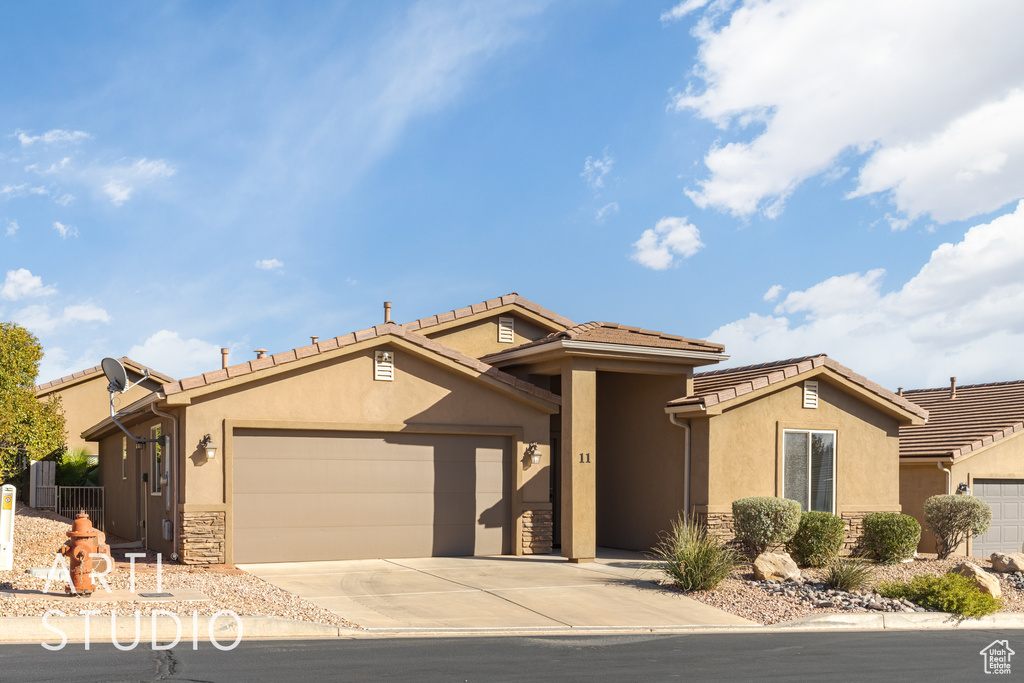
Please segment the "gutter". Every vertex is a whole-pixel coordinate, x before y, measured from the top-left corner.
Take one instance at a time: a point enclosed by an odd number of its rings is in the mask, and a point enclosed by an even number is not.
[[[608,353],[616,356],[633,354],[648,357],[705,361],[716,363],[726,360],[730,357],[723,353],[715,352],[654,347],[563,339],[521,349],[488,355],[485,362],[491,365],[502,362],[536,356],[554,350],[563,349],[570,352]]]
[[[174,443],[172,448],[167,448],[168,460],[166,466],[170,473],[169,480],[172,484],[168,493],[166,504],[167,510],[172,510],[172,548],[171,559],[175,561],[178,559],[177,547],[178,531],[178,518],[177,501],[179,497],[178,486],[178,460],[177,455],[179,448],[179,425],[178,418],[171,414],[157,410],[155,401],[148,405],[150,411],[157,416],[170,419],[173,424]]]
[[[691,430],[689,424],[679,421],[675,414],[669,413],[669,420],[675,426],[683,428],[685,432],[684,439],[684,475],[685,479],[684,492],[684,519],[689,520],[690,511],[691,457]]]

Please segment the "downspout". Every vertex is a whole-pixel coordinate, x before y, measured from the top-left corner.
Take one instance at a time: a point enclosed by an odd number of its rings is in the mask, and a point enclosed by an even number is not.
[[[951,471],[943,466],[942,462],[937,462],[936,464],[939,469],[945,472],[946,476],[947,490],[947,495],[951,495]]]
[[[670,422],[675,426],[683,428],[685,432],[684,439],[684,474],[685,478],[684,491],[684,519],[689,521],[690,509],[690,490],[691,476],[690,472],[691,454],[691,432],[689,423],[680,422],[674,413],[669,413]]]
[[[178,491],[177,476],[178,464],[177,453],[179,446],[179,425],[178,420],[174,415],[157,410],[155,401],[149,405],[150,411],[158,416],[170,419],[173,425],[174,447],[168,449],[168,464],[171,474],[169,480],[171,484],[167,504],[168,508],[172,509],[172,548],[171,559],[175,561],[178,559],[177,547],[178,531],[178,511],[177,507]]]

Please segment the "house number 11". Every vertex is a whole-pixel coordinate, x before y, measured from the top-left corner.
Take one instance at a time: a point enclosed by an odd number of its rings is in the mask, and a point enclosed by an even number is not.
[[[580,464],[590,464],[590,453],[580,453]]]

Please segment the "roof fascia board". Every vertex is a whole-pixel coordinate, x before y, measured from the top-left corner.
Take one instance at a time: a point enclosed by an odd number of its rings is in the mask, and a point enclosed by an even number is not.
[[[902,464],[933,464],[937,462],[942,463],[952,463],[955,459],[951,456],[923,456],[919,457],[913,456],[900,456],[899,461]]]
[[[488,362],[493,365],[526,359],[532,362],[542,360],[546,355],[556,353],[571,355],[601,356],[619,358],[629,358],[637,360],[655,359],[665,361],[689,361],[688,365],[704,365],[728,360],[729,356],[721,353],[631,345],[563,339],[527,348],[491,355]]]
[[[516,303],[510,303],[498,307],[440,323],[415,329],[407,328],[409,331],[429,338],[436,334],[458,327],[485,319],[490,317],[512,313],[552,332],[562,331],[567,328],[543,316],[537,314]]]
[[[920,426],[926,424],[926,419],[891,402],[869,390],[829,369],[829,379],[844,386],[849,390],[877,404],[881,410],[898,419],[906,420],[907,424]],[[828,366],[823,366],[818,370],[824,370]]]
[[[714,416],[722,414],[722,403],[711,407],[707,407],[702,404],[688,404],[683,406],[668,406],[664,409],[666,414],[675,415],[678,417],[703,417]]]
[[[136,412],[151,405],[165,403],[166,398],[161,392],[155,391],[137,400],[123,409],[124,413],[130,412],[134,413],[119,421],[124,425],[130,426],[156,416],[151,413]],[[107,417],[83,431],[81,437],[87,441],[96,441],[107,436],[111,432],[117,429],[116,425],[111,417]]]

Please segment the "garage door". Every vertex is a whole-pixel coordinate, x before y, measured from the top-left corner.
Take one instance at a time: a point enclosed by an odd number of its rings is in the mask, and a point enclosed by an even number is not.
[[[976,557],[988,557],[994,552],[1021,552],[1024,541],[1024,480],[990,479],[975,479],[974,484],[974,495],[988,502],[992,509],[993,517],[989,531],[973,540],[972,555]]]
[[[236,429],[233,442],[234,561],[238,563],[441,556],[489,555],[507,553],[510,547],[509,492],[510,468],[505,466],[508,446],[505,437]]]

